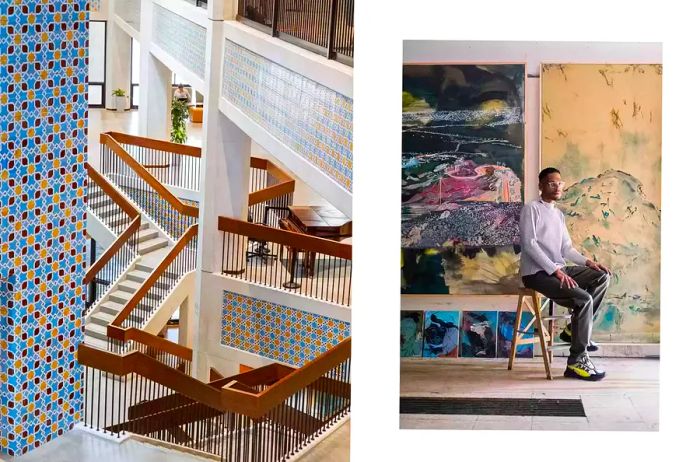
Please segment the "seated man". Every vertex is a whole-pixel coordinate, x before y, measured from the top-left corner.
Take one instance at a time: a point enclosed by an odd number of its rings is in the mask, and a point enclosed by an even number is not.
[[[550,167],[543,170],[539,175],[540,199],[526,204],[521,212],[520,226],[522,253],[520,270],[523,283],[527,288],[533,289],[551,299],[556,303],[572,310],[572,321],[561,335],[562,340],[571,342],[570,354],[564,376],[593,381],[602,380],[606,374],[603,370],[594,366],[588,356],[588,351],[594,351],[599,348],[591,340],[593,317],[598,310],[609,286],[610,269],[585,257],[574,249],[566,226],[563,213],[555,206],[555,201],[561,198],[564,184],[558,170]],[[565,259],[572,261],[577,266],[566,266]]]

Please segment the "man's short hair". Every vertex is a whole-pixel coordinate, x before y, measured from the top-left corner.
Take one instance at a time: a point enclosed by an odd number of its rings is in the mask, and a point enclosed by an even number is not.
[[[539,173],[539,182],[541,182],[545,179],[546,179],[549,174],[556,173],[561,173],[559,170],[553,167],[549,167],[544,169]]]

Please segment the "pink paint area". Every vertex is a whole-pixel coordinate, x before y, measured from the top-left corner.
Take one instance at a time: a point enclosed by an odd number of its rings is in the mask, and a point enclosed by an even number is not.
[[[436,205],[443,207],[447,203],[466,201],[521,202],[521,185],[520,180],[511,169],[503,166],[493,165],[476,165],[472,160],[465,160],[445,170],[443,176],[435,183],[412,196],[405,204]]]

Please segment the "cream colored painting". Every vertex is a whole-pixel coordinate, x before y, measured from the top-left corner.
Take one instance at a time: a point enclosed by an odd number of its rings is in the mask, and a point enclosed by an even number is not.
[[[559,206],[567,217],[567,223],[573,241],[584,254],[610,266],[614,274],[608,297],[597,315],[594,327],[594,338],[613,341],[654,342],[659,340],[660,286],[661,134],[662,66],[656,65],[545,64],[541,70],[541,168],[552,166],[559,169],[567,186]]]

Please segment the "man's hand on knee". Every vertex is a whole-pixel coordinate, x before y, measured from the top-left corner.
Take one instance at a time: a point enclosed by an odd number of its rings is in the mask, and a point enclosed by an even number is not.
[[[571,289],[578,287],[578,285],[574,279],[569,276],[563,271],[561,269],[557,269],[557,270],[554,274],[555,277],[560,280],[560,288],[565,287]]]

